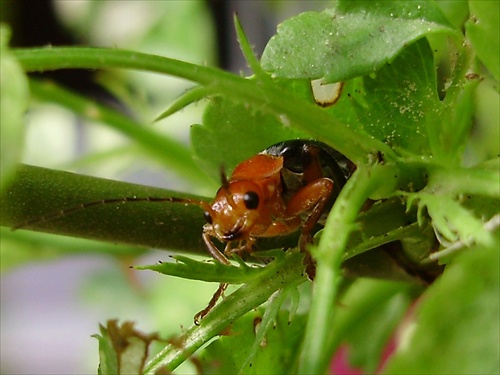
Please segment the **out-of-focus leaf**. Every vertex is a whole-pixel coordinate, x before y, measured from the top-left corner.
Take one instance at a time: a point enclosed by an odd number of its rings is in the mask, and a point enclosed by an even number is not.
[[[117,320],[108,320],[106,327],[100,325],[100,334],[93,335],[99,342],[99,351],[100,363],[98,371],[99,375],[112,374],[143,374],[144,365],[148,355],[148,351],[151,341],[159,339],[156,334],[147,335],[135,330],[133,322],[125,322],[119,326]]]
[[[383,350],[394,328],[400,320],[410,302],[420,292],[421,287],[407,283],[367,279],[360,279],[356,280],[347,290],[338,303],[342,306],[332,323],[331,350],[336,351],[340,344],[347,343],[350,349],[352,363],[359,367],[363,367],[367,373],[374,373]]]
[[[464,23],[467,19],[469,15],[469,1],[435,1],[436,5],[447,19],[454,27],[458,28],[462,28]]]
[[[23,116],[27,108],[29,99],[29,91],[26,77],[20,65],[15,58],[9,51],[8,44],[10,37],[10,30],[4,25],[0,25],[0,121],[0,188],[2,189],[11,182],[15,172],[16,166],[19,162],[23,148],[24,130]]]
[[[500,350],[500,299],[499,239],[497,230],[497,239],[495,245],[490,247],[476,246],[457,256],[440,279],[435,282],[423,296],[415,316],[415,320],[409,323],[403,332],[395,355],[384,370],[385,374],[498,374],[500,370],[499,354]]]
[[[147,248],[106,243],[78,238],[68,237],[46,233],[23,231],[13,232],[11,229],[2,227],[0,230],[0,255],[1,259],[0,268],[0,272],[8,271],[14,268],[39,261],[57,259],[58,257],[92,253],[101,255],[105,254],[119,256],[131,256],[135,257],[144,253]]]
[[[252,360],[242,370],[241,365],[246,362],[256,338],[256,333],[263,316],[262,309],[252,312],[239,319],[223,337],[209,345],[203,352],[200,359],[205,374],[234,374],[238,373],[253,374],[279,374],[290,373],[295,362],[303,333],[303,327],[306,322],[306,315],[296,315],[293,320],[289,321],[289,314],[285,311],[281,311],[273,327],[259,344],[259,348]]]
[[[434,157],[443,163],[450,165],[460,165],[464,154],[471,128],[474,108],[473,96],[479,82],[478,79],[465,80],[463,77],[460,84],[462,89],[448,91],[441,107],[441,113],[436,112],[430,116],[438,118],[434,122],[430,122],[432,127],[428,127],[428,132]]]
[[[350,348],[350,361],[353,366],[362,368],[368,373],[375,373],[378,366],[381,361],[381,357],[386,346],[395,328],[400,321],[407,309],[411,300],[410,285],[400,284],[400,291],[392,295],[388,295],[386,299],[380,299],[366,311],[363,319],[357,322],[358,323],[347,332],[346,340]],[[360,295],[368,296],[367,291],[375,289],[371,284],[376,283],[380,283],[380,288],[385,282],[388,289],[395,286],[389,284],[389,282],[369,280],[361,280],[356,285]],[[351,309],[355,309],[361,305],[354,304],[348,307]]]
[[[500,22],[500,7],[497,1],[481,1],[475,0],[469,2],[471,16],[469,20],[466,24],[467,35],[472,43],[478,56],[484,64],[496,79],[498,81],[500,78],[500,34],[498,30]]]
[[[500,124],[500,95],[498,89],[497,81],[486,79],[479,84],[474,94],[473,100],[475,113],[474,114],[474,131],[468,134],[467,165],[474,165],[489,160],[494,160],[499,161],[497,155],[500,154],[500,127],[497,125]],[[500,170],[498,163],[495,171]]]
[[[193,161],[189,149],[171,137],[166,136],[106,106],[92,101],[85,97],[49,82],[42,82],[32,79],[30,85],[32,94],[43,100],[49,99],[53,102],[57,103],[91,121],[97,120],[101,123],[130,138],[146,152],[163,164],[170,170],[175,171],[184,178],[190,179],[193,184],[203,185],[206,181],[200,170]]]
[[[469,210],[464,207],[450,197],[421,193],[417,193],[419,200],[419,209],[422,210],[426,207],[430,217],[432,218],[432,224],[436,231],[442,236],[444,240],[451,242],[458,241],[472,241],[483,244],[491,245],[493,237],[484,227],[484,223]]]
[[[387,2],[381,1],[338,1],[336,8],[327,10],[321,13],[307,12],[283,22],[278,28],[278,33],[268,43],[262,57],[262,66],[277,77],[296,78],[322,78],[326,82],[335,82],[372,73],[388,62],[392,61],[403,49],[416,40],[426,35],[437,33],[445,33],[451,35],[459,35],[457,30],[453,29],[433,2],[425,1],[406,2],[402,1]]]

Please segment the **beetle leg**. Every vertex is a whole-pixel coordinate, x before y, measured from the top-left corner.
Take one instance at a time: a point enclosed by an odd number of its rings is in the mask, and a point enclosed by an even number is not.
[[[299,249],[306,254],[304,261],[306,268],[306,272],[312,281],[315,275],[315,268],[314,261],[306,248],[307,243],[311,242],[311,232],[323,213],[325,207],[328,202],[334,187],[333,181],[327,178],[320,178],[306,185],[297,191],[297,193],[292,197],[287,206],[286,216],[298,216],[306,212],[311,211],[302,226],[301,231],[301,235],[299,241]]]
[[[252,246],[254,239],[250,244],[246,243],[243,245],[236,248],[231,248],[231,242],[228,242],[223,253],[214,245],[211,239],[212,234],[209,227],[203,233],[203,238],[208,249],[213,257],[220,262],[228,266],[230,263],[226,256],[229,256],[234,253],[238,253],[248,249],[248,246]],[[228,285],[227,283],[220,283],[218,288],[214,294],[206,307],[194,316],[194,321],[195,325],[199,325],[200,320],[204,318],[212,309],[216,305],[217,301],[221,298]]]
[[[250,237],[244,241],[239,242],[237,247],[233,248],[231,248],[230,243],[227,244],[224,253],[228,257],[233,254],[238,254],[246,251],[247,252],[252,252],[252,247],[256,240],[252,237]]]
[[[305,250],[305,245],[309,240],[310,233],[312,232],[314,226],[320,218],[329,199],[334,186],[333,181],[327,178],[320,178],[306,185],[297,191],[288,203],[286,211],[286,216],[298,216],[306,212],[310,211],[309,215],[302,226],[300,244],[301,250]]]
[[[303,149],[303,177],[305,182],[309,183],[321,178],[325,176],[324,175],[321,166],[320,160],[318,155],[320,150],[317,147],[309,145],[305,145]]]
[[[212,240],[214,234],[210,225],[205,225],[203,230],[202,237],[205,244],[208,250],[214,259],[225,265],[229,265],[230,263],[226,256],[216,247]],[[227,283],[220,283],[218,288],[205,308],[199,312],[194,316],[194,321],[195,325],[199,325],[200,320],[204,318],[212,309],[216,304],[223,294],[226,289],[228,285]],[[228,243],[225,248],[224,253],[228,253],[230,250],[230,243]]]
[[[226,257],[214,244],[212,240],[214,236],[211,226],[207,224],[208,225],[205,225],[203,229],[202,238],[205,244],[207,249],[215,260],[216,260],[223,264],[228,265],[230,264],[229,260]],[[226,248],[227,250],[227,245]]]
[[[221,283],[206,307],[195,315],[194,317],[194,321],[195,325],[199,325],[201,319],[202,319],[210,312],[217,302],[221,297],[226,289],[228,285],[227,283]]]

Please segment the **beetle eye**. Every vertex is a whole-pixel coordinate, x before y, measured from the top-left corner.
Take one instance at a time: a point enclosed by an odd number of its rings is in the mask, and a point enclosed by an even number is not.
[[[258,207],[259,203],[259,198],[258,194],[252,191],[246,192],[243,198],[246,208],[251,209],[255,209]]]
[[[212,218],[209,212],[207,211],[204,212],[204,217],[205,221],[209,224],[212,224]]]

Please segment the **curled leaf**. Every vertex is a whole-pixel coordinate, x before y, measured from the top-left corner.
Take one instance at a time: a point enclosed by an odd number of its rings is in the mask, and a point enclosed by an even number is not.
[[[104,328],[101,324],[100,329],[101,334],[92,336],[98,339],[99,343],[100,362],[98,374],[143,374],[144,365],[147,358],[150,343],[154,340],[158,340],[157,334],[145,334],[136,330],[133,322],[127,321],[119,325],[117,320],[109,320]]]

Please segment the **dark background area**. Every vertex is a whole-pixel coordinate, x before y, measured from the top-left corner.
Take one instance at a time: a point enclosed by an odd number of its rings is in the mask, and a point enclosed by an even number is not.
[[[234,30],[233,15],[237,14],[245,28],[248,36],[258,54],[262,52],[268,40],[275,31],[276,23],[273,13],[268,11],[267,2],[263,1],[206,0],[207,7],[211,14],[215,26],[217,51],[216,55],[219,67],[229,71],[237,72],[246,68],[245,62],[239,48]],[[63,46],[87,44],[86,42],[67,30],[58,18],[51,0],[1,0],[1,21],[10,25],[12,32],[10,44],[12,47]],[[75,70],[67,71],[62,70],[43,74],[48,77],[67,87],[82,93],[93,95],[102,90],[94,84],[92,79],[94,72],[81,70],[75,75]]]

